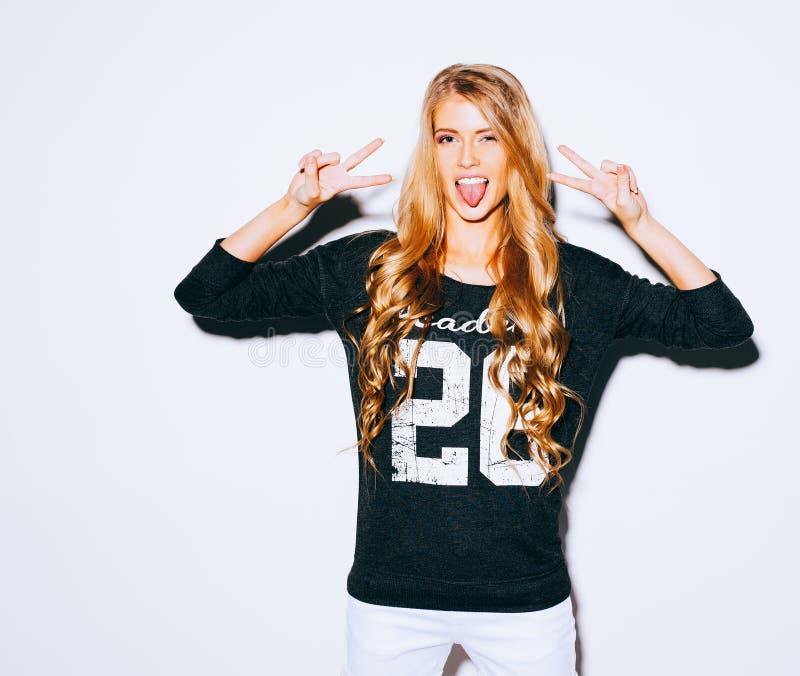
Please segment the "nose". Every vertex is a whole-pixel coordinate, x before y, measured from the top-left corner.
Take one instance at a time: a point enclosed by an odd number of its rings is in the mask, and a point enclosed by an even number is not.
[[[474,150],[469,143],[464,143],[462,151],[459,157],[459,166],[466,168],[468,168],[478,164],[478,160],[474,152]]]

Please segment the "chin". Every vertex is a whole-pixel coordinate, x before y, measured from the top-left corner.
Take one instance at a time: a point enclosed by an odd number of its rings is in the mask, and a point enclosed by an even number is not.
[[[459,210],[459,214],[463,220],[468,221],[475,221],[475,222],[484,220],[490,214],[492,210],[490,209],[481,209],[478,208],[474,209]]]
[[[489,205],[483,199],[474,209],[464,203],[457,197],[458,201],[455,204],[451,203],[451,207],[464,221],[480,221],[485,219],[497,209],[502,207],[503,199],[499,200],[495,204]]]

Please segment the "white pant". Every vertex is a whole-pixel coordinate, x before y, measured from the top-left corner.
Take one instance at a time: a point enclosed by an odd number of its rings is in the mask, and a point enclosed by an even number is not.
[[[524,612],[474,612],[405,608],[364,603],[348,594],[346,613],[346,663],[341,672],[342,676],[440,676],[454,642],[460,644],[480,673],[485,676],[577,676],[575,648],[576,632],[570,597],[554,606],[543,610]]]

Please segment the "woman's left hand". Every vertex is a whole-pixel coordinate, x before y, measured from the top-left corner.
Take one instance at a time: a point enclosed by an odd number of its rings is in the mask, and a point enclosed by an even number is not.
[[[638,188],[634,172],[629,166],[609,160],[603,160],[599,170],[571,149],[563,144],[558,146],[558,150],[592,180],[577,178],[554,172],[549,173],[548,177],[553,181],[576,189],[595,196],[618,218],[627,234],[631,234],[638,224],[649,212],[643,195]]]

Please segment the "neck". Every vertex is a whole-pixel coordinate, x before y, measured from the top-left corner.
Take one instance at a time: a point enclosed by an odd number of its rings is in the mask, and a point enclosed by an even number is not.
[[[446,228],[446,254],[448,259],[461,262],[467,265],[485,266],[494,253],[500,241],[499,228],[487,222],[475,223],[462,221],[454,223],[447,223]]]

